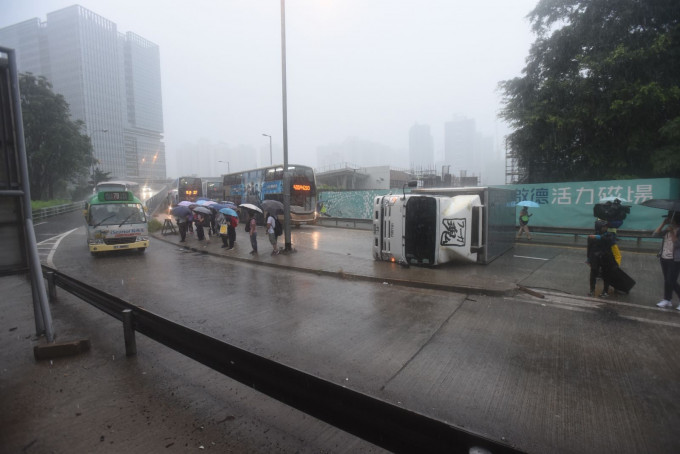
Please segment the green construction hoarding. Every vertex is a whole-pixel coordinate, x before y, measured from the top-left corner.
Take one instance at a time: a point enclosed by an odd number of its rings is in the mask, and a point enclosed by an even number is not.
[[[639,204],[650,199],[680,199],[680,179],[640,179],[638,180],[620,180],[504,185],[498,187],[516,190],[515,202],[530,201],[537,203],[540,207],[528,209],[532,215],[529,225],[551,227],[592,228],[595,220],[593,213],[594,206],[604,198],[616,197],[621,200],[622,204],[631,208],[621,228],[629,230],[653,230],[661,223],[661,217],[667,213],[659,209],[642,206]]]

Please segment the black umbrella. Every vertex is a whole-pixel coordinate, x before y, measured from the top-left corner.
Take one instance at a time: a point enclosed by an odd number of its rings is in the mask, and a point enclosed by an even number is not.
[[[188,217],[191,213],[191,210],[186,206],[179,205],[171,209],[171,215],[177,218],[184,218]]]
[[[283,203],[275,200],[263,200],[261,203],[263,210],[268,212],[274,216],[284,213],[284,208]]]
[[[644,201],[641,205],[649,207],[661,209],[669,211],[680,211],[680,199],[652,199]]]

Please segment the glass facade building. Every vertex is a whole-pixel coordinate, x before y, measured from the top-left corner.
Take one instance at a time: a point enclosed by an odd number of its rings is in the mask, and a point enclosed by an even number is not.
[[[91,137],[95,156],[99,163],[99,168],[114,178],[144,181],[165,179],[166,174],[163,124],[159,46],[131,32],[124,34],[118,32],[116,24],[78,5],[48,13],[46,23],[33,19],[0,29],[0,45],[16,49],[19,71],[45,76],[52,84],[55,92],[63,95],[70,106],[72,118],[84,121],[87,134]]]

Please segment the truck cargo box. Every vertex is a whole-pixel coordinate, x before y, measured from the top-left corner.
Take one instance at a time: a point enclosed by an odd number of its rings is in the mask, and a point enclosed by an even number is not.
[[[418,189],[407,195],[391,195],[376,197],[374,201],[374,234],[373,255],[376,260],[385,260],[414,265],[435,265],[455,261],[471,261],[479,263],[488,263],[512,247],[514,238],[514,192],[506,189],[476,188],[442,188]]]

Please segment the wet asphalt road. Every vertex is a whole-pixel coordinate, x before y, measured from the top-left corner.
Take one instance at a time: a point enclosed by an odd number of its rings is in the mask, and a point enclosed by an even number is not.
[[[649,309],[633,296],[608,305],[578,296],[587,278],[573,282],[573,291],[565,290],[550,278],[555,269],[582,267],[582,251],[532,246],[498,260],[508,260],[507,273],[522,277],[522,283],[545,292],[549,297],[541,299],[522,294],[496,297],[418,289],[326,277],[240,263],[189,251],[157,240],[145,255],[123,253],[100,259],[91,258],[84,245],[83,227],[63,238],[53,259],[58,269],[140,306],[210,335],[316,375],[511,444],[529,452],[631,452],[679,452],[680,437],[675,430],[680,424],[680,367],[674,347],[680,339],[677,314]],[[284,453],[312,447],[311,451],[352,452],[373,449],[350,437],[315,421],[301,422],[300,414],[259,399],[252,412],[272,412],[262,419],[273,425],[271,432],[261,423],[256,428],[267,441],[255,450],[265,453],[278,443]],[[157,374],[170,374],[174,399],[190,403],[188,410],[218,420],[224,417],[217,408],[237,405],[222,379],[203,367],[180,371],[171,368],[174,361],[186,367],[186,362],[166,352],[160,355],[167,363],[153,363]],[[304,245],[313,244],[332,255],[371,253],[349,232],[336,229],[309,229],[297,233],[308,236]],[[119,338],[107,338],[87,317],[103,318],[88,308],[84,318],[75,307],[66,308],[101,342],[110,341],[114,351],[123,349]],[[226,444],[225,426],[213,424],[217,439]],[[485,273],[482,266],[470,272]],[[640,284],[652,288],[656,281]],[[240,401],[240,412],[249,407]],[[648,267],[650,261],[635,266]]]

